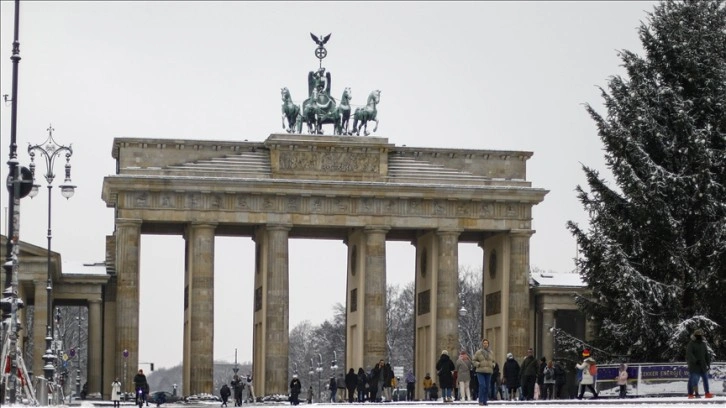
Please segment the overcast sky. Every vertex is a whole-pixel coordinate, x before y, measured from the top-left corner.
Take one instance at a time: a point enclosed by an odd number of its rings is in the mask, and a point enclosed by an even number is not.
[[[569,220],[586,223],[586,216],[574,193],[576,185],[585,183],[581,163],[606,172],[601,143],[583,105],[589,102],[602,112],[599,89],[611,75],[622,74],[617,50],[627,49],[642,53],[636,29],[654,5],[649,2],[263,2],[90,2],[21,2],[18,131],[19,159],[28,166],[27,146],[44,142],[50,122],[58,144],[73,144],[72,176],[79,189],[71,200],[63,199],[57,187],[63,180],[63,159],[56,162],[52,212],[52,249],[70,261],[91,262],[104,260],[104,237],[113,232],[113,211],[100,199],[103,177],[116,171],[110,148],[115,137],[264,141],[270,134],[281,132],[280,87],[288,87],[296,103],[306,98],[308,72],[319,67],[310,34],[332,34],[323,64],[332,75],[332,95],[338,99],[345,86],[352,89],[354,105],[363,104],[370,90],[381,89],[379,136],[398,146],[515,150],[532,151],[527,177],[534,187],[550,190],[543,203],[534,206],[530,266],[561,272],[574,270],[575,241],[564,225]],[[182,357],[183,238],[143,236],[141,255],[141,330],[140,361],[154,361],[159,368],[176,365]],[[235,347],[240,361],[251,360],[254,249],[251,238],[217,238],[215,260],[215,359],[233,361]],[[345,302],[345,245],[339,241],[290,240],[290,326],[307,319],[316,325],[332,315],[332,304]],[[43,189],[37,198],[22,200],[20,234],[23,240],[45,248],[47,227],[47,190]],[[11,94],[14,2],[1,1],[0,94]],[[414,248],[407,242],[388,243],[388,283],[402,284],[413,280]],[[10,138],[10,103],[0,104],[1,159],[0,178],[5,179]],[[481,269],[481,248],[461,244],[459,264]],[[7,192],[2,188],[2,232],[6,233]]]

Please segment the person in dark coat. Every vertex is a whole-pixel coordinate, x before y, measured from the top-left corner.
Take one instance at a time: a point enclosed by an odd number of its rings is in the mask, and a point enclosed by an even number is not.
[[[453,372],[455,369],[454,363],[450,358],[447,350],[442,350],[441,356],[437,362],[436,367],[439,378],[439,385],[442,391],[442,396],[443,402],[453,402],[452,394],[454,383]]]
[[[406,393],[407,391],[406,400],[409,401],[415,401],[415,388],[416,378],[412,370],[409,370],[405,378],[406,386]]]
[[[517,400],[516,396],[517,390],[520,386],[520,367],[519,363],[515,360],[512,353],[507,353],[507,359],[503,367],[503,372],[502,381],[506,386],[508,390],[508,394],[509,400]]]
[[[384,363],[381,359],[371,371],[368,379],[369,387],[369,400],[372,402],[380,402],[379,400],[381,396],[382,388],[382,374]]]
[[[475,369],[471,368],[473,369],[470,372],[470,379],[471,377],[470,386],[470,393],[472,397],[472,400],[478,400],[478,394],[479,384]]]
[[[534,386],[536,382],[538,365],[534,355],[533,349],[529,348],[526,356],[521,365],[521,376],[522,392],[525,400],[534,400]]]
[[[556,362],[554,366],[555,386],[555,399],[566,399],[566,396],[563,395],[563,389],[566,382],[566,372],[564,368],[560,362]]]
[[[136,401],[135,404],[137,405],[139,404],[138,399],[141,398],[145,403],[147,396],[148,388],[148,384],[147,379],[142,369],[139,369],[137,374],[135,375],[133,380],[135,388]]]
[[[299,405],[299,396],[302,387],[301,383],[298,378],[297,374],[293,374],[293,379],[290,384],[290,401],[291,405]]]
[[[390,363],[385,363],[383,367],[382,374],[383,381],[382,384],[382,400],[384,399],[388,402],[392,402],[392,390],[394,374]]]
[[[500,397],[500,401],[502,399],[501,392],[501,376],[499,364],[495,362],[495,365],[493,369],[489,391],[489,400],[496,400],[498,393]]]
[[[330,395],[329,402],[334,403],[336,402],[337,390],[337,382],[335,378],[336,377],[331,377],[329,381],[329,385],[328,386],[330,393]]]
[[[348,396],[348,402],[352,404],[354,397],[355,393],[358,383],[358,377],[355,372],[353,368],[350,368],[348,372],[345,377],[345,386],[347,390]]]
[[[222,400],[222,402],[221,406],[223,407],[227,407],[227,403],[228,399],[231,394],[231,390],[226,383],[220,388],[220,396]]]
[[[357,401],[363,403],[366,399],[366,388],[368,384],[368,379],[366,374],[362,366],[358,371],[357,387],[358,397]]]
[[[242,404],[242,396],[244,384],[242,382],[241,378],[236,374],[235,374],[231,383],[232,387],[233,396],[235,401],[235,407],[240,407]]]
[[[537,379],[536,381],[539,386],[540,394],[538,399],[542,400],[546,399],[546,395],[544,382],[545,378],[545,370],[547,363],[546,357],[543,356],[539,361],[537,368]]]
[[[709,391],[708,373],[710,366],[710,357],[708,353],[707,347],[703,340],[703,332],[700,328],[694,331],[686,348],[686,359],[689,373],[688,392],[688,398],[695,398],[694,393],[697,393],[699,380],[703,378],[705,398],[713,398],[713,394]]]

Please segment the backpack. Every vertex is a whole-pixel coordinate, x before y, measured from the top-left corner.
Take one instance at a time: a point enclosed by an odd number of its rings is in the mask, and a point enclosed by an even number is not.
[[[595,363],[591,363],[589,367],[589,372],[591,376],[595,377],[597,374],[597,367]]]

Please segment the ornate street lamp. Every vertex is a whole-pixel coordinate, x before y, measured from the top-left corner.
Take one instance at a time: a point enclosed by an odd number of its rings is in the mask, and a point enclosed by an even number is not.
[[[319,357],[319,361],[316,370],[318,373],[318,378],[319,376],[318,383],[318,401],[320,402],[322,401],[321,396],[321,380],[323,368],[322,367],[322,355],[318,352]]]
[[[312,377],[315,371],[314,368],[314,362],[313,358],[311,358],[309,374],[309,387],[313,386],[312,385]]]
[[[70,174],[71,170],[70,159],[73,153],[71,146],[58,145],[54,140],[52,134],[53,128],[49,125],[48,132],[48,138],[41,144],[27,147],[31,158],[30,169],[33,180],[33,187],[29,195],[32,199],[39,193],[39,185],[35,183],[35,157],[37,152],[39,157],[43,158],[47,169],[43,175],[47,183],[48,194],[47,231],[47,300],[46,309],[47,313],[46,324],[46,349],[43,359],[45,363],[44,368],[44,376],[47,382],[52,382],[54,374],[54,362],[55,356],[52,349],[51,343],[53,339],[53,319],[50,315],[52,311],[52,283],[51,250],[52,231],[51,226],[51,197],[52,183],[55,177],[54,170],[55,158],[64,153],[66,158],[64,183],[59,186],[63,197],[68,199],[74,194],[75,186],[71,184]]]

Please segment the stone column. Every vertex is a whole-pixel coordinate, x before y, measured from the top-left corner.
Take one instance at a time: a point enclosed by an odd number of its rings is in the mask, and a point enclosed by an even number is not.
[[[89,394],[102,393],[103,388],[102,379],[102,322],[101,299],[89,299],[88,324],[88,368],[87,377]]]
[[[530,343],[530,311],[529,280],[529,240],[533,231],[513,231],[509,233],[510,248],[509,283],[508,350],[516,356],[524,356],[529,347],[534,347]]]
[[[386,359],[386,331],[387,327],[386,316],[386,234],[390,228],[378,226],[364,228],[366,246],[365,257],[365,271],[364,306],[365,310],[364,323],[364,341],[363,345],[364,351],[363,356],[364,368],[374,366],[381,359]]]
[[[280,394],[286,395],[288,391],[287,377],[288,373],[289,329],[289,271],[288,235],[291,225],[267,225],[268,246],[267,273],[266,307],[265,322],[266,327],[265,336],[266,346],[264,395]]]
[[[133,392],[133,386],[129,385],[138,368],[139,334],[139,268],[140,246],[140,234],[141,220],[135,219],[116,219],[116,261],[117,283],[116,332],[116,361],[116,366],[123,368],[126,363],[125,378],[121,379],[125,391]],[[124,359],[123,350],[128,350],[128,357]]]
[[[554,355],[553,336],[550,330],[554,325],[554,310],[548,309],[544,309],[542,315],[542,330],[541,334],[542,342],[542,349],[540,355],[546,356],[548,360],[553,359]]]
[[[33,337],[33,363],[32,370],[35,377],[42,377],[44,373],[43,369],[44,365],[44,361],[42,357],[46,352],[46,342],[47,326],[49,322],[48,318],[49,314],[47,308],[47,280],[33,280],[34,288],[34,293],[35,299],[33,317],[34,318],[32,335]]]
[[[186,357],[185,366],[188,362],[188,379],[184,378],[184,384],[189,386],[183,389],[185,394],[214,393],[213,380],[214,312],[214,256],[215,224],[201,223],[193,223],[187,227],[187,286],[188,302],[185,298],[185,304],[188,309],[186,313],[184,355]]]
[[[455,360],[459,349],[458,322],[459,299],[458,288],[458,238],[460,231],[443,230],[436,233],[438,252],[438,258],[436,317],[436,348],[435,352],[438,357],[443,349],[449,351],[449,355]]]
[[[123,382],[123,366],[117,365],[117,356],[122,351],[117,351],[114,339],[116,338],[116,295],[117,291],[116,276],[110,278],[106,286],[104,297],[103,314],[103,376],[101,381],[103,392],[103,400],[110,400],[110,384],[116,378]],[[122,382],[122,391],[126,389],[126,384]]]

